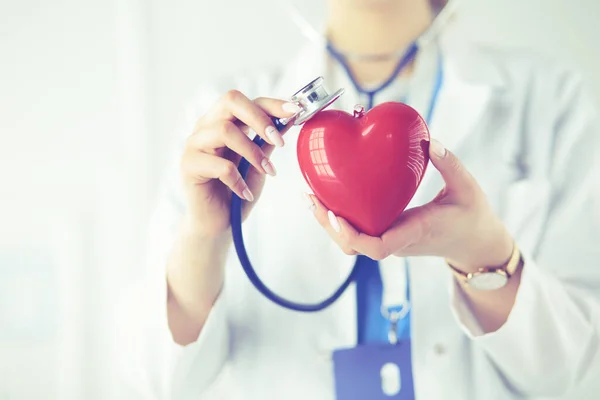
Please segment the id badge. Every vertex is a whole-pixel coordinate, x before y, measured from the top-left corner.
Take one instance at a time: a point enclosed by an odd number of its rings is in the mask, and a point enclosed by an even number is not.
[[[412,370],[411,347],[410,338],[394,344],[372,344],[360,345],[354,348],[334,351],[333,356],[336,400],[415,400]]]

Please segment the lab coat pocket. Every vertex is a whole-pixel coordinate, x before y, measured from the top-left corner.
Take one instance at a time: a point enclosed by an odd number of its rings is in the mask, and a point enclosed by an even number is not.
[[[505,206],[503,216],[503,220],[508,229],[513,236],[519,243],[520,247],[533,250],[539,241],[543,233],[550,203],[550,185],[548,181],[543,179],[524,179],[512,183],[508,185],[505,195]]]

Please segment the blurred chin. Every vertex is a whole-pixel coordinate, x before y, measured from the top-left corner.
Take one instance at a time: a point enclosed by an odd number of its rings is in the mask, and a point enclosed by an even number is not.
[[[335,1],[339,1],[356,6],[367,7],[393,7],[404,3],[418,1],[424,1],[422,0],[333,0]]]
[[[350,0],[355,2],[356,3],[360,3],[368,5],[379,4],[387,4],[400,3],[406,0]]]
[[[402,5],[407,3],[422,2],[429,2],[434,9],[441,8],[446,4],[447,0],[332,0],[351,5],[358,6],[377,6],[390,7]]]

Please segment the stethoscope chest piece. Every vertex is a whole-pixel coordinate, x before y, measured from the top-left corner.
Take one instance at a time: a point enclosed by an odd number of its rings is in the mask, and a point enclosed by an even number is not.
[[[293,117],[295,125],[300,125],[307,121],[320,111],[326,108],[339,98],[344,92],[344,88],[337,90],[334,94],[329,94],[323,84],[324,80],[323,77],[318,77],[294,94],[290,100],[300,106],[301,111]]]

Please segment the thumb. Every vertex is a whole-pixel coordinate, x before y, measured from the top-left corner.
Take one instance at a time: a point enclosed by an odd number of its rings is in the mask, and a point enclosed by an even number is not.
[[[430,160],[434,166],[440,173],[446,184],[446,189],[448,193],[461,199],[471,199],[477,189],[477,185],[472,175],[466,169],[460,160],[451,152],[446,149],[440,142],[435,139],[431,139],[429,149]]]

